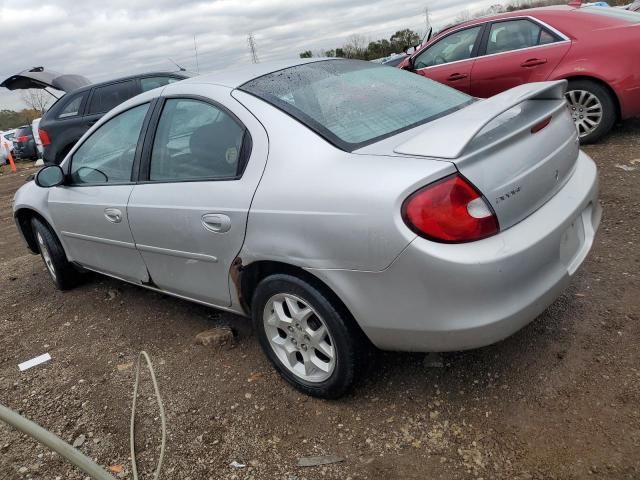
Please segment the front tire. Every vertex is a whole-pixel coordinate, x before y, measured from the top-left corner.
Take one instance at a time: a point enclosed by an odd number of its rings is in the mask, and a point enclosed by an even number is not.
[[[252,320],[262,349],[281,376],[296,388],[306,394],[316,397],[334,399],[344,395],[351,387],[363,368],[366,357],[366,340],[349,315],[322,287],[290,275],[276,274],[266,278],[257,285],[252,301]]]
[[[598,83],[588,80],[573,80],[569,82],[566,94],[567,103],[578,132],[581,144],[587,144],[596,142],[609,133],[617,120],[617,110],[615,100],[609,90]]]
[[[43,261],[49,273],[57,288],[61,290],[67,290],[72,288],[77,285],[78,281],[79,273],[67,259],[65,252],[59,240],[47,224],[38,218],[33,218],[32,221],[33,232]]]

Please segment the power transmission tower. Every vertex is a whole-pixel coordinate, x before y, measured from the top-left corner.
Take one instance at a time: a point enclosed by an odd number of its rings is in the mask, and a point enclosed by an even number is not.
[[[248,37],[248,43],[250,50],[252,58],[252,62],[255,64],[259,63],[259,57],[258,59],[257,49],[254,36],[251,32]]]

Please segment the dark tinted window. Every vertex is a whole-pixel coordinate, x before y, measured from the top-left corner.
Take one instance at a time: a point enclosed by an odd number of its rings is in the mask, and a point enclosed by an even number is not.
[[[140,79],[142,92],[161,87],[166,85],[172,83],[179,81],[179,79],[173,77],[163,76],[156,76],[154,77],[146,77]]]
[[[490,54],[506,52],[550,43],[557,41],[556,37],[550,34],[539,25],[529,20],[523,19],[499,22],[492,24],[489,36],[486,53]]]
[[[32,131],[31,127],[21,127],[16,131],[15,136],[15,137],[26,136],[32,136]]]
[[[73,183],[82,184],[126,183],[130,181],[138,140],[149,104],[144,104],[126,111],[109,120],[89,136],[73,155],[70,174]]]
[[[347,60],[329,60],[295,66],[257,78],[241,86],[242,90],[257,96],[281,109],[341,148],[350,151],[381,139],[427,122],[469,104],[473,100],[468,95],[418,75],[396,68],[391,68],[370,62]]]
[[[223,110],[205,102],[189,99],[171,99],[166,102],[161,115],[153,145],[150,169],[150,181],[171,181],[216,179],[236,177],[240,172],[240,157],[245,129],[236,120]]]
[[[78,115],[81,107],[82,101],[86,93],[83,95],[79,95],[71,98],[63,108],[57,118],[66,118]]]
[[[108,111],[132,97],[136,94],[135,89],[135,80],[129,80],[129,81],[117,83],[95,88],[91,100],[88,113],[90,114],[99,113],[104,113]]]

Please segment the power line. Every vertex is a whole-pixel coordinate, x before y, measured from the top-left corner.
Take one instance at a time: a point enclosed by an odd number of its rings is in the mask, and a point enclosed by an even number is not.
[[[248,37],[248,43],[252,58],[252,62],[255,64],[259,63],[259,57],[258,59],[257,49],[254,36],[251,32]]]

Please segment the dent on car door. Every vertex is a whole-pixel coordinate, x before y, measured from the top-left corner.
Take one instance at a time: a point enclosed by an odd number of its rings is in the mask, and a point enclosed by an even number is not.
[[[168,292],[211,304],[222,306],[230,306],[229,275],[230,267],[242,246],[250,204],[266,161],[266,136],[263,129],[252,116],[238,109],[237,116],[220,104],[207,99],[181,97],[166,99],[156,124],[154,139],[146,144],[142,173],[143,181],[134,187],[128,206],[130,224],[137,246],[146,264],[153,284]],[[226,99],[233,101],[227,90]]]
[[[55,227],[63,239],[71,259],[91,269],[138,282],[147,280],[146,267],[134,244],[126,213],[127,202],[133,188],[132,173],[138,149],[138,145],[143,126],[148,119],[149,104],[142,104],[117,115],[98,128],[78,148],[71,157],[65,184],[51,189],[48,198],[48,205]]]
[[[471,75],[471,94],[481,98],[486,98],[521,84],[547,80],[569,49],[571,44],[567,38],[528,18],[519,18],[505,21],[493,22],[485,33],[478,57],[474,63]]]
[[[462,91],[469,92],[471,73],[476,49],[483,26],[480,25],[452,33],[432,44],[417,55],[414,60],[414,66],[416,73]]]

